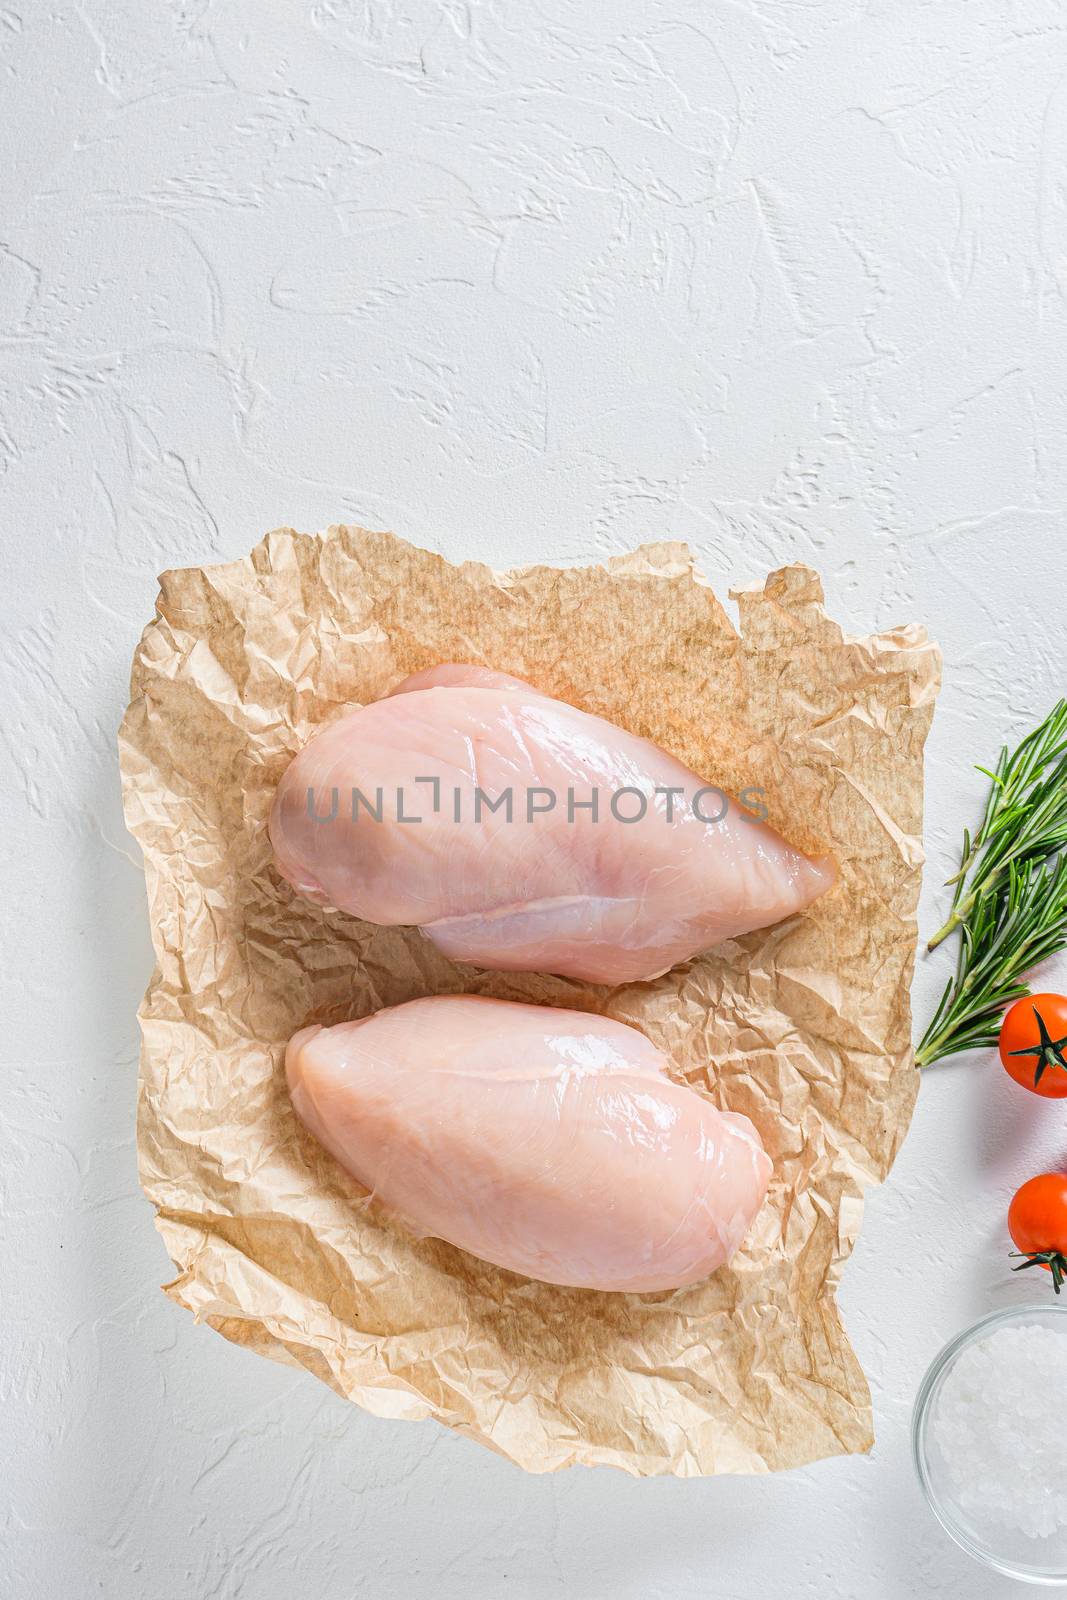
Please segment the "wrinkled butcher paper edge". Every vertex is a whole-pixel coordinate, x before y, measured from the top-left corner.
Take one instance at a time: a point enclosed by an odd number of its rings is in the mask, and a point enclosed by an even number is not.
[[[237,563],[170,571],[136,653],[120,745],[126,819],[143,852],[156,968],[143,1004],[138,1139],[141,1180],[178,1273],[165,1292],[233,1342],[305,1370],[379,1417],[437,1419],[533,1471],[606,1463],[638,1475],[774,1471],[872,1445],[869,1388],[840,1321],[834,1291],[861,1222],[863,1188],[885,1178],[910,1120],[917,1089],[908,1007],[922,861],[922,753],[940,680],[940,652],[917,624],[856,639],[828,616],[818,575],[795,564],[738,593],[739,631],[680,543],[649,545],[601,566],[497,572],[474,562],[457,566],[388,534],[338,526],[319,536],[278,529]],[[704,954],[655,981],[611,990],[544,975],[489,974],[448,963],[416,929],[379,928],[299,899],[275,874],[264,827],[274,789],[291,757],[323,723],[379,696],[409,672],[445,660],[481,662],[651,738],[726,791],[762,786],[772,823],[803,848],[834,853],[840,882],[804,915]],[[694,1288],[625,1296],[557,1288],[521,1278],[392,1224],[297,1124],[284,1089],[284,1043],[306,1021],[334,1022],[422,994],[461,991],[586,1008],[640,1027],[669,1054],[679,1077],[755,1122],[775,1165],[769,1198],[733,1263]]]

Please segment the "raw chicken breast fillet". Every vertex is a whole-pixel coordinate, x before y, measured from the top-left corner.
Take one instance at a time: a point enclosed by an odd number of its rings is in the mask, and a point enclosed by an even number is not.
[[[771,1165],[752,1124],[742,1115],[721,1112],[698,1092],[669,1078],[665,1058],[639,1030],[587,1013],[472,997],[439,997],[416,1000],[337,1027],[303,1029],[289,1043],[285,1067],[294,1108],[307,1129],[391,1212],[415,1231],[443,1239],[486,1261],[548,1283],[615,1291],[660,1291],[697,1282],[730,1259],[765,1198]]]
[[[836,876],[830,862],[808,858],[739,805],[705,789],[699,777],[657,746],[510,677],[479,667],[446,664],[405,680],[391,695],[343,717],[312,739],[283,776],[269,823],[278,869],[301,893],[377,924],[418,924],[446,956],[486,968],[548,971],[609,985],[654,977],[697,952],[797,913],[827,889]],[[587,806],[597,790],[597,815]]]

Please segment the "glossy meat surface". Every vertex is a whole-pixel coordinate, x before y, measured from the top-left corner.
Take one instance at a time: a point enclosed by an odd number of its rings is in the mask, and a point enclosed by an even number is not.
[[[696,1283],[728,1260],[757,1214],[769,1180],[770,1162],[749,1119],[720,1111],[704,1096],[669,1077],[665,1059],[637,1029],[587,1013],[470,997],[420,999],[336,1027],[303,1029],[289,1044],[285,1064],[292,1101],[303,1124],[386,1209],[419,1233],[439,1237],[495,1265],[554,1284],[618,1291],[654,1291]]]
[[[657,746],[500,673],[454,663],[414,675],[388,696],[342,718],[311,740],[285,773],[272,811],[270,833],[279,870],[302,893],[378,924],[418,924],[448,957],[487,968],[550,971],[603,984],[654,977],[701,950],[801,911],[835,880],[833,866],[803,855],[737,803],[705,788],[700,778]]]

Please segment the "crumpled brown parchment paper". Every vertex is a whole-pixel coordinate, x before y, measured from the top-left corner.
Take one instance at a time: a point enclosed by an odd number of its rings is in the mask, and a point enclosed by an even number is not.
[[[438,1419],[536,1472],[582,1463],[681,1475],[777,1470],[872,1444],[868,1386],[842,1327],[833,1292],[860,1225],[863,1187],[885,1177],[911,1117],[916,1091],[908,1008],[921,866],[922,753],[939,681],[940,654],[918,626],[852,639],[826,613],[816,573],[794,565],[739,593],[740,634],[680,544],[649,545],[604,566],[497,573],[473,563],[456,566],[387,534],[337,526],[321,537],[274,531],[243,562],[168,572],[136,655],[120,746],[127,821],[143,850],[157,967],[143,1004],[138,1138],[141,1178],[178,1274],[166,1292],[233,1342],[305,1369],[378,1416]],[[445,659],[487,663],[654,740],[724,789],[763,785],[772,822],[798,844],[835,853],[842,881],[804,917],[718,948],[650,984],[608,990],[543,975],[488,974],[450,964],[415,930],[379,928],[300,900],[273,873],[265,825],[273,790],[292,754],[327,720],[388,690],[402,675]],[[331,1023],[423,994],[461,990],[600,1010],[645,1030],[687,1079],[755,1121],[775,1164],[771,1196],[732,1267],[687,1290],[634,1297],[552,1288],[481,1263],[438,1240],[413,1240],[366,1207],[359,1189],[297,1124],[284,1090],[283,1045],[308,1020]]]

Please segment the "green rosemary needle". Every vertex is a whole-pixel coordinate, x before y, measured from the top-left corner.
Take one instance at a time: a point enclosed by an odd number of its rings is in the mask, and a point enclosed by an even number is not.
[[[1061,701],[1043,722],[1011,753],[1003,748],[994,771],[987,773],[992,785],[980,827],[973,838],[965,830],[961,869],[951,881],[955,886],[951,916],[928,945],[932,949],[956,929],[960,936],[956,968],[916,1054],[918,1065],[926,1066],[951,1055],[996,1044],[1004,1007],[1031,992],[1024,974],[1067,945],[1067,742],[1067,702]]]

